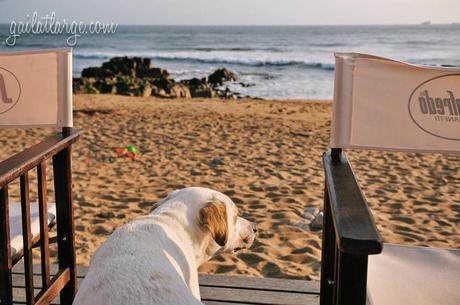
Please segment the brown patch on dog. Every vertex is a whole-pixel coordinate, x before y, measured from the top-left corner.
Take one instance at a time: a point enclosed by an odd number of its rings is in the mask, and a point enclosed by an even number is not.
[[[210,232],[211,235],[218,245],[222,246],[226,245],[228,228],[227,217],[227,213],[225,204],[221,202],[209,202],[205,207],[200,210],[199,217],[199,225],[204,229]]]

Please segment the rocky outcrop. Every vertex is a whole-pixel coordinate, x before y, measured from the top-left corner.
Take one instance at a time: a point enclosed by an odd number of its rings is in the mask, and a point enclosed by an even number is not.
[[[218,96],[217,92],[213,86],[208,82],[206,78],[199,79],[197,78],[192,78],[194,79],[180,81],[182,84],[188,88],[189,88],[191,96],[197,98],[213,98],[217,96]]]
[[[91,67],[83,69],[81,74],[82,78],[75,78],[73,84],[73,93],[110,94],[137,96],[152,96],[164,98],[239,98],[238,93],[232,92],[227,88],[223,89],[220,87],[227,82],[237,80],[237,75],[229,70],[222,68],[217,70],[207,77],[200,79],[196,78],[178,81],[174,80],[166,70],[151,66],[151,60],[147,58],[133,57],[115,57],[106,62],[104,62],[101,67]]]
[[[208,81],[209,83],[214,86],[220,86],[229,81],[234,81],[238,80],[236,74],[230,71],[225,68],[221,68],[219,69],[218,69],[210,75],[209,74]]]

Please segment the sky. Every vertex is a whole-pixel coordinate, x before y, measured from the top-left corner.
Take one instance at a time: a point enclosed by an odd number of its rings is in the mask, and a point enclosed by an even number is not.
[[[429,20],[433,23],[445,23],[460,22],[460,0],[128,0],[80,0],[76,1],[64,0],[0,0],[0,23],[26,21],[26,14],[32,15],[35,10],[40,17],[55,11],[57,20],[92,22],[90,21],[113,22],[119,24],[183,25],[342,25],[365,24],[416,24]]]

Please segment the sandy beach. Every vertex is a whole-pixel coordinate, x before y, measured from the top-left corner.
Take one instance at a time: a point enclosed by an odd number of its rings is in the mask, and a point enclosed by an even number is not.
[[[137,217],[148,213],[153,203],[173,190],[187,186],[205,186],[224,192],[232,198],[245,218],[258,223],[260,233],[252,248],[235,254],[219,256],[200,268],[200,272],[288,278],[319,279],[321,246],[321,230],[311,226],[305,211],[322,210],[323,178],[321,155],[328,147],[331,105],[329,101],[295,101],[225,100],[203,99],[174,100],[106,95],[76,95],[74,101],[74,117],[76,128],[84,130],[84,135],[73,151],[73,172],[77,257],[77,264],[88,265],[94,252],[116,228]],[[385,242],[424,246],[460,248],[460,155],[383,153],[372,151],[349,151],[349,156]],[[36,130],[0,130],[0,161],[38,142],[53,131],[49,129]],[[141,152],[135,160],[116,157],[115,148],[134,144]],[[12,186],[11,197],[18,199],[18,182]],[[31,183],[31,199],[36,198],[36,189]],[[53,194],[50,190],[48,200],[53,202]],[[47,174],[51,179],[52,171],[50,166]],[[36,181],[32,174],[32,183]]]

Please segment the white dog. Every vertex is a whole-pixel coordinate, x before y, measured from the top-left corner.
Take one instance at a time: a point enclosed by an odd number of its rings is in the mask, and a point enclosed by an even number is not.
[[[175,191],[160,201],[149,215],[130,222],[115,231],[93,256],[89,270],[75,298],[74,305],[125,305],[129,304],[142,305],[154,304],[159,305],[184,305],[201,304],[197,268],[217,253],[230,252],[250,247],[254,241],[256,230],[255,224],[237,216],[238,212],[237,208],[230,198],[219,192],[205,188],[193,187]]]

